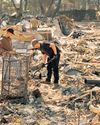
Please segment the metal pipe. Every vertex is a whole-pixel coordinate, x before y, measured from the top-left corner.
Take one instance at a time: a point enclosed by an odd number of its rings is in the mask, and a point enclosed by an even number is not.
[[[84,80],[85,84],[91,85],[95,85],[100,87],[100,80],[94,80],[86,79]]]

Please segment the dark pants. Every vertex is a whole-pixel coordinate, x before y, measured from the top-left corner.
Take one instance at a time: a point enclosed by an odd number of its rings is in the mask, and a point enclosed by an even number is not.
[[[47,79],[46,80],[50,82],[51,81],[52,73],[53,71],[54,77],[54,84],[58,84],[59,78],[59,68],[58,67],[60,58],[60,54],[59,53],[58,57],[48,64],[47,69],[48,73],[47,71]],[[48,62],[49,62],[51,58],[48,58]]]

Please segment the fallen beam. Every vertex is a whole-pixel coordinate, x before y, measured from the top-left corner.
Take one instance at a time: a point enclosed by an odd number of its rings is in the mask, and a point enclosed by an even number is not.
[[[85,84],[89,85],[93,86],[91,85],[99,86],[100,88],[100,80],[92,80],[86,79],[84,80]]]

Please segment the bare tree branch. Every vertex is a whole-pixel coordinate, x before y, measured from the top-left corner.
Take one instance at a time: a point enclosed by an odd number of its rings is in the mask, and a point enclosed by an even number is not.
[[[12,2],[16,12],[17,12],[17,15],[19,19],[22,15],[23,9],[22,4],[23,6],[23,0],[20,0],[20,4],[19,7],[17,7],[14,0],[11,0],[11,2]]]
[[[28,0],[24,0],[25,1],[25,5],[24,8],[26,12],[27,8]]]
[[[18,11],[18,9],[14,1],[15,0],[11,0],[13,4],[13,6],[14,6],[16,11]]]
[[[45,14],[45,10],[42,4],[42,2],[43,1],[39,0],[39,4],[41,9],[41,12],[44,16]]]
[[[61,1],[63,0],[59,0],[57,6],[57,7],[54,12],[53,17],[54,17],[59,10],[60,9]]]
[[[50,16],[51,11],[53,3],[54,3],[54,0],[51,0],[51,2],[48,8],[48,10],[46,14],[48,16]]]

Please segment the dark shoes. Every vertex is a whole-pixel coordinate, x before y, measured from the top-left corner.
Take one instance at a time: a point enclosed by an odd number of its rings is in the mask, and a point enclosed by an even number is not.
[[[60,87],[58,83],[57,83],[53,85],[55,86],[51,89],[59,89]]]
[[[45,81],[45,85],[46,84],[50,85],[52,83],[49,81]]]
[[[59,89],[60,87],[60,86],[58,82],[55,82],[53,83],[54,85],[52,89]],[[51,81],[46,79],[46,81],[41,82],[44,84],[51,85]]]
[[[46,79],[45,83],[49,85],[51,84],[51,81],[47,79]]]
[[[17,77],[17,80],[20,81],[24,81],[24,78],[22,77]]]
[[[44,84],[50,85],[51,83],[52,82],[45,80],[47,81],[42,81],[43,85]]]

